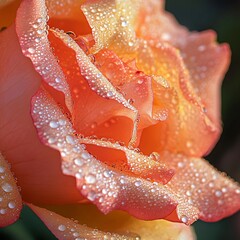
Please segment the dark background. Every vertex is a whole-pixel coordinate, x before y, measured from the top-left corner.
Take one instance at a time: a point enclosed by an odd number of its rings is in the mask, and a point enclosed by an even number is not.
[[[186,26],[191,30],[199,30],[214,29],[217,33],[219,42],[229,42],[232,52],[232,63],[223,83],[222,92],[222,117],[224,130],[220,140],[213,151],[207,158],[210,162],[220,170],[225,172],[237,181],[240,181],[240,16],[240,1],[236,0],[166,0],[166,9],[174,14],[180,23]],[[28,208],[24,207],[19,221],[9,227],[0,229],[0,240],[36,240],[44,239],[49,240],[56,239],[33,213]],[[198,240],[240,240],[240,213],[239,213],[216,223],[206,223],[198,220],[194,225]]]

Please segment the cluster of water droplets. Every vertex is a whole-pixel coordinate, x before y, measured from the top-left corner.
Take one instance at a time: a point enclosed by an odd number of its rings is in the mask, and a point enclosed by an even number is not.
[[[20,199],[15,199],[16,195],[17,197],[16,191],[18,191],[14,180],[12,176],[8,165],[3,158],[1,154],[0,155],[0,224],[2,219],[4,220],[5,217],[10,215],[14,215],[15,209],[16,208],[18,203],[16,202]]]

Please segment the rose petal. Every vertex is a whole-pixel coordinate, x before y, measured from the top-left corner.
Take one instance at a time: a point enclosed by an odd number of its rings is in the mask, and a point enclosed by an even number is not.
[[[61,67],[66,77],[67,82],[69,86],[73,102],[72,121],[75,129],[79,134],[83,134],[85,136],[95,135],[99,137],[119,138],[115,140],[124,141],[127,145],[130,140],[132,135],[132,121],[131,119],[132,111],[125,108],[123,105],[112,99],[102,97],[97,94],[96,91],[91,89],[87,81],[92,77],[87,75],[85,79],[81,74],[81,70],[76,59],[76,53],[62,42],[62,40],[57,37],[50,31],[49,36],[51,46],[54,50],[55,55],[58,59]],[[62,105],[57,94],[50,91],[55,100]],[[119,131],[118,125],[124,126],[124,131]],[[88,63],[91,60],[87,59]]]
[[[218,45],[216,42],[216,34],[212,31],[206,31],[198,33],[189,31],[178,23],[173,15],[163,10],[162,1],[149,0],[145,2],[141,5],[140,14],[141,18],[138,19],[137,35],[142,38],[150,40],[167,42],[179,49],[183,58],[185,64],[190,74],[190,80],[198,96],[200,96],[206,112],[206,115],[213,121],[215,125],[220,126],[220,89],[221,81],[229,65],[230,57],[230,51],[227,44]]]
[[[166,184],[172,177],[174,173],[173,169],[169,169],[166,164],[165,164],[155,160],[159,158],[159,157],[156,153],[149,156],[149,157],[141,154],[133,150],[131,150],[124,146],[122,146],[118,143],[112,143],[108,141],[105,141],[97,139],[93,139],[81,138],[79,143],[87,144],[91,144],[105,148],[111,148],[117,150],[123,151],[125,154],[127,159],[127,163],[130,169],[130,171],[139,176],[143,178],[149,179]]]
[[[63,1],[47,0],[46,3],[47,8],[49,17],[49,21],[48,23],[50,27],[53,27],[65,30],[66,31],[73,32],[73,34],[80,35],[91,33],[91,29],[82,11],[81,10],[81,6],[83,1],[75,0],[67,1]]]
[[[159,236],[161,240],[167,240],[172,239],[177,240],[184,239],[191,240],[195,239],[194,229],[181,223],[173,223],[168,221],[162,220],[146,221],[137,219],[122,211],[114,211],[106,215],[100,212],[94,205],[90,204],[76,204],[74,205],[68,205],[63,208],[56,206],[51,206],[50,210],[69,218],[72,217],[79,221],[80,224],[87,224],[87,226],[96,228],[103,231],[108,231],[125,234],[128,236],[134,236],[133,232],[141,237],[141,239],[148,240],[159,240]]]
[[[15,222],[19,217],[22,207],[22,203],[21,196],[17,187],[16,182],[11,172],[10,168],[8,164],[0,152],[0,187],[1,185],[0,192],[0,227],[4,227],[9,225]]]
[[[140,2],[135,0],[128,1],[128,2],[116,0],[108,1],[103,1],[96,0],[92,1],[87,1],[83,4],[82,9],[92,29],[92,32],[96,43],[93,48],[93,52],[96,52],[104,48],[111,48],[115,51],[121,52],[122,54],[126,54],[129,48],[131,49],[133,43],[135,38],[135,30],[134,28],[136,15],[138,11],[139,5]]]
[[[62,167],[64,174],[70,175],[76,177],[77,185],[78,189],[84,196],[97,205],[100,210],[106,213],[114,209],[121,209],[127,211],[133,215],[143,219],[151,219],[162,218],[171,213],[175,208],[177,203],[175,202],[174,197],[170,192],[165,190],[164,186],[158,183],[154,184],[143,179],[129,176],[108,167],[104,164],[97,160],[84,149],[84,146],[79,144],[71,125],[67,118],[63,114],[55,102],[42,90],[37,93],[33,99],[33,109],[32,114],[40,139],[47,145],[60,151],[63,160]],[[55,142],[50,141],[51,137],[55,137]]]
[[[220,103],[220,92],[221,82],[227,69],[229,65],[230,59],[230,50],[228,45],[224,44],[218,45],[216,42],[216,34],[212,31],[207,31],[200,33],[191,33],[186,39],[183,45],[179,46],[184,62],[189,70],[190,76],[191,76],[190,80],[196,92],[201,99],[203,104],[205,108],[206,115],[217,125],[221,125],[220,118],[221,117],[220,110],[221,110]]]
[[[0,31],[6,27],[10,26],[14,21],[16,14],[17,9],[20,3],[20,1],[3,0],[1,1],[0,2],[0,17],[1,15],[0,22]]]
[[[127,101],[122,94],[118,92],[114,86],[102,74],[91,62],[90,60],[84,52],[72,38],[60,31],[56,30],[52,30],[53,33],[62,40],[65,45],[66,45],[74,51],[76,55],[76,59],[80,69],[82,75],[87,81],[92,90],[96,91],[99,96],[113,100],[123,105],[127,109],[131,110],[134,123],[131,141],[130,141],[129,145],[133,145],[136,144],[137,138],[137,128],[139,115],[138,110]]]
[[[37,0],[35,1],[25,0],[22,1],[17,13],[16,22],[16,29],[20,44],[24,55],[30,58],[36,70],[43,78],[48,84],[57,90],[63,92],[66,98],[66,104],[71,111],[72,103],[68,86],[64,75],[51,49],[48,39],[47,34],[47,11],[44,0]]]
[[[34,69],[30,60],[22,55],[21,49],[15,31],[15,26],[12,26],[2,32],[0,38],[0,47],[1,51],[0,60],[0,90],[0,110],[1,114],[0,121],[0,148],[6,158],[10,161],[12,169],[18,180],[18,184],[21,188],[21,194],[25,200],[33,202],[64,203],[68,203],[81,200],[81,196],[75,188],[75,182],[73,178],[63,175],[61,170],[59,153],[41,144],[38,137],[30,115],[30,102],[32,97],[39,87],[41,79]]]
[[[208,162],[203,159],[195,158],[188,158],[182,155],[175,155],[168,153],[163,153],[162,156],[172,167],[176,169],[176,173],[167,185],[176,193],[181,200],[178,200],[186,203],[190,206],[196,207],[199,211],[199,218],[205,221],[217,221],[234,213],[240,210],[240,185],[229,178],[223,173],[219,172],[211,166]],[[177,209],[178,217],[184,222],[189,220],[189,216],[180,214],[183,208],[178,206]]]
[[[96,229],[93,229],[83,225],[78,224],[73,220],[68,219],[46,209],[35,206],[31,204],[27,204],[44,223],[55,236],[60,240],[93,239],[103,239],[126,240],[133,240],[137,238],[135,238],[122,235],[122,236],[117,234],[104,232],[100,231]]]
[[[190,156],[201,156],[207,152],[215,144],[220,132],[219,126],[215,126],[206,115],[203,107],[198,97],[195,93],[189,81],[189,75],[177,50],[168,45],[163,44],[159,44],[154,46],[149,45],[139,49],[139,53],[137,61],[137,66],[147,74],[153,75],[153,85],[154,100],[153,109],[157,115],[159,111],[164,118],[164,112],[166,112],[167,116],[166,120],[159,123],[144,130],[141,138],[140,149],[145,153],[149,153],[154,151],[159,152],[165,149],[177,153],[182,152]],[[192,132],[194,128],[196,130],[193,136]],[[149,145],[149,139],[155,139],[152,141]]]

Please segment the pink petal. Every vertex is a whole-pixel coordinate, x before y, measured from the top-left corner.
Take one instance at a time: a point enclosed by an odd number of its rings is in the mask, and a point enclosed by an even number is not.
[[[161,155],[172,167],[176,169],[176,173],[166,186],[170,188],[175,192],[179,199],[178,202],[185,202],[187,205],[195,207],[199,212],[199,218],[205,221],[217,221],[234,213],[240,210],[240,185],[229,178],[223,173],[219,172],[211,166],[208,162],[203,159],[195,158],[188,158],[182,155],[174,155],[166,152]],[[179,217],[181,215],[183,219],[179,218],[184,222],[189,220],[189,216],[181,214],[182,206],[178,206],[176,210]]]
[[[14,25],[1,32],[0,43],[1,54],[0,57],[0,76],[0,110],[1,114],[0,121],[0,149],[11,165],[12,170],[18,180],[18,184],[21,188],[21,194],[24,200],[41,203],[69,203],[78,201],[83,198],[75,188],[75,183],[74,178],[62,175],[60,157],[59,153],[43,145],[39,140],[30,113],[30,102],[32,97],[39,87],[41,81],[41,77],[34,69],[30,60],[23,55],[15,32]]]
[[[20,44],[24,55],[30,58],[36,70],[48,84],[57,90],[63,92],[66,98],[66,104],[71,111],[72,103],[71,98],[68,86],[64,75],[51,49],[47,36],[48,32],[47,27],[47,11],[44,0],[35,0],[37,1],[23,0],[18,10],[16,20],[16,29]]]
[[[76,177],[77,186],[81,194],[98,206],[102,212],[107,213],[114,209],[119,209],[127,211],[133,215],[143,219],[151,219],[162,218],[170,214],[176,207],[175,197],[160,184],[147,181],[143,179],[129,176],[110,168],[96,159],[85,150],[83,145],[79,144],[71,125],[68,119],[64,116],[59,108],[47,94],[42,90],[37,93],[33,99],[33,107],[32,114],[40,139],[47,145],[60,151],[63,160],[62,167],[64,174]]]
[[[10,167],[8,163],[0,153],[0,187],[1,185],[0,192],[0,227],[4,227],[9,225],[15,222],[19,217],[22,207],[22,202],[18,187],[17,188],[16,181],[11,172]]]
[[[51,232],[60,240],[64,240],[97,239],[103,239],[126,240],[133,240],[136,238],[129,237],[125,235],[126,236],[117,235],[119,234],[109,233],[103,232],[96,229],[94,229],[87,227],[88,226],[78,224],[73,220],[68,219],[46,209],[35,206],[31,204],[27,204],[35,213],[46,225]]]

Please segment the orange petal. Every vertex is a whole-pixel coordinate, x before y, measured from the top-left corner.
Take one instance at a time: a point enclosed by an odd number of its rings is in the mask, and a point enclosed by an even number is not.
[[[18,184],[21,188],[21,192],[23,199],[31,202],[66,203],[79,201],[82,197],[76,189],[74,178],[63,175],[61,171],[59,153],[41,144],[38,137],[30,115],[30,102],[32,97],[39,87],[41,80],[40,76],[34,69],[30,60],[23,55],[15,31],[14,26],[12,26],[2,32],[0,38],[0,47],[1,51],[0,60],[0,110],[1,114],[0,121],[0,148],[2,152],[10,162],[13,171],[18,180]]]
[[[149,40],[153,40],[156,42],[165,42],[169,43],[178,49],[179,49],[190,75],[190,81],[194,88],[197,94],[201,99],[207,115],[215,125],[220,126],[221,125],[220,118],[220,90],[221,82],[229,65],[230,57],[230,51],[227,44],[218,45],[216,42],[216,34],[212,31],[206,31],[198,33],[196,32],[190,32],[178,23],[173,15],[163,10],[162,1],[157,1],[151,0],[142,3],[139,15],[142,17],[138,19],[137,35],[142,38]]]
[[[96,43],[93,48],[93,52],[96,52],[104,48],[111,48],[119,53],[126,54],[131,47],[135,40],[135,30],[134,28],[136,15],[138,11],[139,5],[139,1],[134,0],[128,1],[127,5],[124,1],[112,0],[114,1],[103,1],[95,0],[93,1],[87,1],[83,4],[82,9],[92,29],[92,32]]]
[[[176,193],[179,199],[179,202],[185,202],[186,205],[192,206],[198,209],[200,219],[207,221],[217,221],[234,213],[240,210],[240,185],[229,178],[223,173],[219,172],[211,166],[208,162],[203,159],[193,158],[188,158],[182,155],[174,155],[166,152],[161,155],[175,169],[176,173],[167,185]],[[184,209],[179,205],[176,210],[180,220],[187,223],[190,217],[181,213]]]
[[[100,210],[106,213],[112,210],[117,209],[124,210],[139,218],[146,219],[151,219],[162,218],[170,214],[176,207],[175,197],[160,184],[151,182],[140,178],[132,177],[110,168],[96,159],[85,150],[83,145],[79,144],[71,124],[67,118],[63,114],[58,106],[53,101],[45,91],[41,90],[33,97],[33,107],[32,114],[40,139],[47,145],[60,151],[62,158],[62,169],[64,174],[74,176],[76,179],[78,189],[86,198],[96,204]]]
[[[174,173],[173,169],[169,169],[165,164],[160,161],[155,161],[159,157],[156,153],[149,156],[146,156],[135,151],[137,150],[131,150],[124,146],[122,146],[118,143],[114,143],[97,139],[93,139],[81,138],[79,143],[88,144],[92,144],[96,146],[100,146],[102,148],[109,148],[122,151],[125,153],[127,159],[127,163],[130,169],[130,171],[138,176],[146,179],[150,179],[153,181],[162,182],[160,183],[166,184],[172,177]],[[103,149],[100,150],[104,151]],[[115,154],[114,157],[115,159]]]
[[[71,111],[72,103],[70,93],[65,77],[58,63],[56,58],[53,53],[50,46],[47,35],[48,34],[47,27],[47,10],[45,5],[45,1],[41,0],[32,1],[28,0],[22,1],[17,13],[16,22],[16,29],[20,44],[24,55],[30,58],[36,70],[48,84],[57,90],[63,92],[65,96],[67,106]]]
[[[88,226],[78,224],[73,220],[68,219],[46,209],[35,206],[31,204],[27,204],[35,213],[46,225],[51,232],[60,240],[69,240],[92,239],[103,239],[126,240],[136,240],[138,239],[134,237],[130,237],[107,232],[103,232],[96,229],[94,229],[87,227]]]
[[[58,28],[67,31],[72,32],[77,35],[81,35],[91,33],[91,29],[81,9],[81,6],[83,1],[81,0],[62,1],[61,3],[57,1],[53,0],[50,0],[46,1],[47,10],[48,10],[49,21],[48,23],[50,27]]]
[[[0,153],[0,184],[1,188],[0,189],[0,227],[4,227],[9,225],[15,222],[19,217],[22,207],[22,202],[20,194],[14,178],[11,172],[9,165]]]
[[[121,104],[114,100],[101,96],[97,93],[98,89],[94,89],[94,86],[90,87],[88,82],[91,77],[91,72],[84,78],[81,74],[82,64],[80,68],[76,59],[76,52],[63,43],[61,39],[57,37],[50,30],[49,35],[49,39],[52,47],[62,69],[66,77],[66,80],[69,86],[73,102],[72,121],[75,129],[79,134],[83,134],[85,136],[95,135],[99,137],[119,138],[115,140],[124,141],[127,145],[130,140],[132,133],[132,128],[133,124],[131,119],[132,111],[127,109]],[[56,93],[50,92],[58,103],[59,99]],[[118,125],[123,125],[126,131],[119,131]],[[85,53],[83,53],[85,61],[90,62],[90,61]],[[93,64],[89,67],[95,67]],[[99,76],[99,72],[97,76]]]
[[[16,1],[8,0],[3,0],[1,1],[0,2],[0,17],[1,15],[0,22],[0,31],[1,31],[5,28],[9,26],[13,23],[16,16],[16,13],[20,3],[20,0],[14,0]]]
[[[222,125],[220,120],[221,116],[220,111],[221,109],[220,104],[221,100],[220,93],[221,82],[228,67],[230,62],[230,50],[228,44],[223,44],[219,45],[215,42],[216,40],[216,34],[212,31],[207,31],[200,33],[192,33],[185,39],[185,43],[179,47],[185,64],[190,74],[190,80],[196,92],[201,99],[203,104],[205,108],[206,115],[217,125]]]
[[[154,100],[153,109],[155,113],[167,111],[167,117],[165,121],[160,122],[156,125],[145,129],[143,132],[140,145],[140,149],[145,153],[149,153],[154,151],[159,152],[165,149],[176,153],[181,152],[191,156],[201,156],[207,153],[212,148],[219,136],[220,131],[220,127],[213,124],[206,114],[199,98],[196,94],[189,80],[189,75],[187,70],[178,51],[170,46],[165,44],[158,44],[154,46],[149,45],[139,50],[139,55],[137,61],[137,66],[147,74],[153,75],[153,86]],[[149,145],[149,139],[155,139]],[[195,129],[194,136],[192,133],[193,129]]]
[[[55,35],[57,37],[62,40],[64,44],[74,51],[76,55],[76,59],[82,75],[87,81],[91,89],[97,93],[101,97],[113,100],[123,105],[126,109],[131,110],[130,114],[126,114],[131,116],[133,120],[134,124],[133,129],[132,136],[131,140],[129,144],[135,144],[137,140],[137,128],[138,120],[139,116],[138,111],[132,104],[128,102],[124,96],[119,92],[116,89],[100,71],[92,64],[90,60],[83,50],[79,46],[71,37],[64,33],[60,31],[56,30],[51,30]]]

